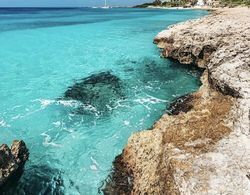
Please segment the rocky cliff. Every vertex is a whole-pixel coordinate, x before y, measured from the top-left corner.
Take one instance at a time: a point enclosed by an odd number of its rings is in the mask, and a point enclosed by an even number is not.
[[[244,8],[235,9],[220,9],[201,19],[186,22],[175,25],[157,35],[154,41],[162,50],[162,56],[174,59],[188,66],[195,65],[205,69],[201,79],[202,85],[198,91],[177,101],[172,107],[172,115],[168,114],[163,115],[160,120],[156,122],[151,130],[142,131],[131,136],[122,154],[115,159],[114,166],[114,171],[104,191],[109,194],[200,194],[250,194],[250,87],[250,9]]]

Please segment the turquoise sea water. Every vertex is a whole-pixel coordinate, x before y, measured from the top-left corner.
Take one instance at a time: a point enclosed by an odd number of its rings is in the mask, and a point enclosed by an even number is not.
[[[172,24],[205,15],[205,11],[184,10],[110,9],[26,9],[0,9],[0,127],[0,143],[10,144],[13,139],[24,139],[30,151],[30,159],[26,165],[24,173],[18,184],[7,190],[5,194],[97,194],[100,187],[110,171],[114,157],[121,152],[129,136],[134,132],[148,128],[165,112],[166,108],[173,99],[197,89],[200,83],[197,70],[189,69],[159,57],[159,51],[152,42],[155,35],[161,30]],[[87,85],[89,102],[80,101],[64,97],[65,92],[76,83],[81,83],[83,87]],[[108,74],[115,77],[108,84],[104,82]],[[98,83],[86,84],[88,80],[80,80],[88,77]]]

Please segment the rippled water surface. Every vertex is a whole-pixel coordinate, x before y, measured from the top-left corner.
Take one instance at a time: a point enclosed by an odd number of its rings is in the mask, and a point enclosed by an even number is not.
[[[28,9],[0,9],[0,143],[6,143],[10,144],[13,139],[23,139],[30,150],[30,159],[26,166],[25,172],[17,186],[7,190],[6,194],[97,194],[100,187],[108,174],[115,156],[120,153],[128,138],[134,132],[148,128],[165,112],[166,108],[174,98],[197,89],[199,85],[198,72],[160,58],[158,49],[152,43],[153,37],[161,30],[172,24],[192,18],[196,18],[206,14],[205,11],[180,10],[112,9],[106,10],[94,9]]]

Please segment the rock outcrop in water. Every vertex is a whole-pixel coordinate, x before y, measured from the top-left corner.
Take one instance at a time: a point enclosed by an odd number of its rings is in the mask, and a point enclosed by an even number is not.
[[[112,108],[117,100],[125,98],[122,89],[122,84],[120,79],[116,76],[112,74],[108,71],[109,72],[102,72],[98,74],[94,74],[88,77],[83,79],[76,83],[72,86],[65,92],[64,97],[66,99],[71,99],[79,101],[83,103],[84,105],[91,106],[98,112],[108,112],[110,108]],[[78,112],[84,112],[84,109],[79,109]]]
[[[243,8],[235,9],[221,9],[208,16],[201,19],[190,21],[175,25],[157,35],[155,41],[162,50],[162,56],[175,59],[184,64],[194,64],[205,69],[201,79],[202,85],[198,91],[192,94],[182,101],[172,105],[171,110],[172,115],[166,114],[156,123],[151,131],[148,130],[133,134],[129,139],[127,145],[119,157],[119,167],[116,160],[114,165],[116,173],[112,173],[112,178],[106,186],[109,194],[123,194],[228,194],[250,194],[250,182],[249,178],[250,162],[250,49],[250,9]],[[117,174],[124,177],[117,178]],[[111,190],[109,186],[115,186]],[[128,180],[133,182],[128,184]]]
[[[29,157],[29,153],[27,148],[24,142],[15,140],[12,144],[10,149],[6,144],[3,144],[0,148],[0,188],[4,186],[8,181],[13,179],[14,176],[16,178],[13,180],[18,180],[19,178],[15,176],[20,174],[18,173],[23,171],[21,170],[24,166]]]

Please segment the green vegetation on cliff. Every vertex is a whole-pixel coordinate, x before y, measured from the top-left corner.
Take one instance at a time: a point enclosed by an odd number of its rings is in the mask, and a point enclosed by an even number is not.
[[[237,6],[241,5],[245,6],[244,5],[246,6],[250,6],[250,0],[221,0],[220,3],[222,6],[234,7]]]
[[[135,8],[146,8],[150,6],[171,7],[190,7],[196,5],[196,2],[197,4],[198,0],[171,0],[163,2],[159,0],[155,0],[155,1],[150,3],[146,3],[139,5],[135,6]],[[220,7],[226,7],[245,6],[250,6],[250,0],[212,0],[211,6]],[[208,0],[204,0],[205,4],[207,1]]]
[[[135,8],[145,8],[151,6],[169,7],[183,7],[194,6],[197,2],[199,0],[171,0],[163,2],[159,0],[157,0],[151,3],[146,3],[139,5],[135,6]]]
[[[156,1],[158,0],[155,1],[150,3],[146,3],[134,6],[134,8],[147,8],[149,6],[161,6],[161,1]]]

